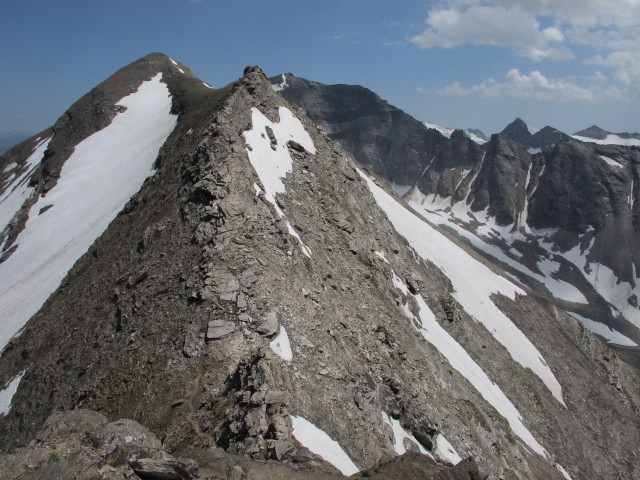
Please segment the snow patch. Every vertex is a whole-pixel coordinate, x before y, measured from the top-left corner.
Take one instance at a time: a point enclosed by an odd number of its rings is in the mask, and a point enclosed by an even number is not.
[[[604,145],[611,145],[636,146],[640,146],[640,139],[632,138],[623,138],[615,134],[608,134],[605,139],[596,139],[594,138],[575,135],[572,136],[573,138],[583,142],[587,142],[599,144]]]
[[[384,253],[385,252],[379,251],[374,251],[374,253],[375,255],[386,263],[389,263]]]
[[[432,457],[432,456],[417,440],[414,436],[406,431],[402,426],[399,420],[389,417],[383,410],[381,413],[383,421],[392,428],[394,439],[394,450],[399,455],[403,455],[407,450],[404,443],[405,439],[406,439],[416,445],[420,452]]]
[[[624,346],[638,346],[638,344],[621,333],[600,322],[595,321],[573,312],[567,312],[582,323],[589,331],[602,337],[609,343]]]
[[[28,182],[33,172],[38,166],[42,160],[45,152],[52,138],[50,137],[37,144],[32,153],[25,162],[25,166],[24,173],[18,176],[14,176],[5,188],[4,192],[0,196],[0,236],[11,220],[27,199],[33,195],[34,188],[28,186]],[[0,252],[4,244],[6,240],[0,244]]]
[[[523,333],[496,305],[491,298],[495,294],[501,294],[513,300],[519,295],[526,295],[526,292],[509,280],[493,272],[489,267],[477,260],[437,230],[400,204],[390,195],[359,170],[360,174],[366,181],[377,203],[387,215],[397,232],[402,235],[422,258],[435,264],[451,280],[454,290],[453,296],[474,319],[483,324],[495,339],[505,347],[513,359],[524,367],[532,370],[544,383],[557,400],[564,405],[562,397],[562,388],[540,352]]]
[[[605,161],[608,165],[618,167],[624,167],[620,163],[613,159],[609,157],[603,155],[599,155],[600,158]]]
[[[293,353],[290,344],[289,338],[285,327],[281,325],[280,328],[279,333],[274,340],[270,342],[270,346],[273,351],[285,361],[291,361],[293,358]]]
[[[428,122],[423,122],[423,123],[427,128],[436,130],[440,133],[447,138],[451,138],[450,137],[454,131],[454,129],[449,128],[445,127],[442,127],[436,124]]]
[[[409,291],[407,287],[395,273],[396,272],[392,272],[392,282],[394,286],[395,287],[402,292],[405,296],[409,295]]]
[[[465,132],[470,139],[476,143],[480,145],[487,143],[487,139],[480,136],[468,130],[465,130]]]
[[[460,175],[460,178],[458,182],[454,188],[454,192],[457,191],[460,186],[472,170],[470,169],[463,169]]]
[[[640,310],[629,303],[628,299],[634,295],[640,298],[640,281],[634,286],[627,282],[619,281],[612,269],[606,266],[596,262],[588,262],[588,255],[590,250],[593,245],[594,239],[591,244],[586,250],[582,251],[579,243],[572,249],[562,254],[564,258],[576,265],[598,293],[609,303],[614,307],[621,312],[624,317],[640,329]]]
[[[290,415],[293,429],[293,436],[304,446],[334,466],[344,475],[350,476],[358,472],[359,469],[343,449],[338,442],[334,440],[325,432],[303,417]]]
[[[271,84],[272,89],[275,91],[281,91],[285,88],[289,86],[288,85],[286,81],[286,77],[284,73],[281,76],[282,81],[278,84]]]
[[[547,258],[543,258],[537,261],[537,267],[545,276],[549,276],[555,273],[560,269],[560,264]]]
[[[572,480],[572,478],[566,470],[566,469],[556,462],[555,466],[561,473],[566,480]]]
[[[428,342],[435,346],[442,355],[447,359],[451,366],[467,379],[486,401],[494,407],[508,422],[513,432],[527,444],[534,451],[547,459],[548,454],[522,422],[522,417],[520,413],[503,392],[487,375],[468,353],[437,321],[435,315],[427,305],[422,296],[418,294],[413,296],[419,308],[418,318],[403,304],[403,310],[406,316],[411,319],[414,326],[421,325],[417,329]]]
[[[428,122],[423,122],[423,125],[427,128],[436,130],[440,133],[447,138],[450,138],[453,133],[455,129],[440,126],[434,123]],[[487,140],[470,131],[467,129],[463,130],[465,135],[473,141],[478,144],[483,144],[487,142]]]
[[[154,173],[153,166],[161,147],[177,123],[177,116],[170,113],[172,100],[166,84],[160,82],[163,74],[159,73],[152,79],[141,84],[137,91],[116,102],[126,107],[125,111],[117,114],[109,126],[80,142],[63,166],[57,184],[33,205],[24,229],[17,238],[18,249],[0,265],[0,320],[0,348],[4,348],[9,341],[42,306],[50,294],[54,292],[73,265],[105,230],[129,200],[141,187],[145,179]],[[41,208],[53,206],[40,214]]]
[[[249,159],[261,182],[265,192],[265,198],[275,209],[279,217],[286,220],[284,213],[277,204],[275,198],[278,193],[283,194],[286,190],[283,180],[293,169],[293,162],[287,146],[289,140],[295,141],[312,154],[316,153],[315,147],[311,138],[298,118],[289,110],[285,107],[279,107],[279,123],[273,123],[255,107],[252,107],[252,128],[242,133],[246,142]],[[287,220],[287,225],[289,233],[296,238],[302,251],[306,256],[311,257],[311,252],[291,225]],[[276,139],[273,145],[267,133],[269,127]]]
[[[440,432],[435,436],[434,443],[434,452],[436,456],[443,460],[447,461],[454,465],[455,465],[462,461],[462,459],[453,447],[445,437]]]
[[[531,173],[533,162],[528,167],[527,175],[525,181],[525,196],[524,203],[522,211],[518,214],[517,225],[517,230],[521,229],[525,232],[528,232],[529,227],[527,222],[528,220],[528,200],[529,202],[528,188],[531,178]]]
[[[307,257],[311,258],[311,251],[309,247],[305,245],[305,244],[300,236],[290,223],[289,221],[286,221],[287,229],[289,234],[293,237],[297,239],[301,250]],[[282,214],[281,210],[278,211]]]
[[[212,89],[214,89],[214,87],[205,82],[202,82],[205,87]]]
[[[170,58],[170,62],[171,61],[173,65],[177,66],[178,65],[176,61],[174,59]]]
[[[25,373],[26,373],[26,369],[11,379],[5,386],[3,390],[0,390],[0,415],[4,416],[10,412],[12,400]]]

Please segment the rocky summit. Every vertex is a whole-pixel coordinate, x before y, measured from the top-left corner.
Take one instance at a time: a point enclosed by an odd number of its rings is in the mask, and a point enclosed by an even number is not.
[[[615,153],[580,144],[559,143],[551,157],[532,156],[506,137],[495,136],[483,147],[460,131],[446,138],[359,88],[347,112],[334,111],[316,95],[303,107],[287,101],[287,75],[273,85],[259,67],[247,67],[240,79],[218,90],[198,79],[185,65],[162,54],[152,54],[120,70],[69,108],[52,127],[11,149],[0,159],[0,249],[0,473],[10,479],[267,479],[356,478],[401,479],[632,479],[640,476],[640,380],[638,372],[552,298],[537,294],[456,238],[455,229],[435,226],[410,197],[400,198],[386,181],[420,194],[464,199],[471,212],[484,211],[499,225],[519,221],[542,230],[567,201],[546,212],[543,201],[523,211],[522,205],[565,191],[560,181],[599,184],[577,159],[588,149],[594,162]],[[599,232],[620,229],[630,214],[622,205],[597,223],[600,205],[584,205],[584,217],[557,216],[563,228],[549,237],[560,251],[580,245],[598,245]],[[349,115],[361,115],[363,128],[376,128],[358,139]],[[405,126],[404,139],[385,138],[397,129],[396,118]],[[413,158],[394,151],[407,143],[417,150]],[[315,100],[326,121],[309,110]],[[352,132],[338,143],[332,139],[345,129]],[[622,176],[610,191],[627,187]],[[636,158],[625,149],[628,169]]]

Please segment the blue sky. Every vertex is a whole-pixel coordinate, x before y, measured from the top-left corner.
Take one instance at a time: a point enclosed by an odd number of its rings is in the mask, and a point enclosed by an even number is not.
[[[189,66],[201,79],[220,87],[238,78],[247,64],[259,64],[270,75],[286,72],[324,83],[361,84],[420,120],[433,122],[448,127],[479,128],[488,133],[498,132],[518,115],[537,128],[548,124],[570,133],[595,123],[610,131],[640,131],[640,0],[326,0],[322,2],[307,0],[4,0],[0,6],[0,113],[0,131],[38,131],[50,125],[78,98],[120,68],[152,51],[161,51]]]

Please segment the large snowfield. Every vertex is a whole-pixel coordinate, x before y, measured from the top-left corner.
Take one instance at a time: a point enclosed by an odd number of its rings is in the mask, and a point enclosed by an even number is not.
[[[173,101],[160,73],[150,80],[142,83],[137,91],[116,102],[127,109],[116,115],[110,125],[80,142],[63,166],[57,184],[31,207],[25,227],[16,240],[17,250],[0,267],[0,349],[5,347],[9,341],[43,305],[47,299],[58,287],[73,265],[105,230],[129,200],[141,187],[146,178],[154,173],[154,163],[163,144],[177,123],[177,117],[169,112]],[[25,194],[24,189],[16,189],[6,198],[17,211]],[[30,165],[40,161],[47,142],[43,142],[28,161]]]
[[[454,291],[453,296],[469,315],[484,325],[494,338],[504,346],[515,361],[534,372],[544,383],[557,400],[564,405],[561,386],[536,347],[495,304],[492,299],[492,295],[499,294],[514,300],[520,295],[526,295],[525,291],[506,278],[494,273],[491,269],[468,253],[415,214],[404,207],[382,188],[377,185],[366,175],[360,171],[360,175],[366,180],[378,205],[387,215],[397,232],[405,238],[420,257],[435,264],[451,280]]]

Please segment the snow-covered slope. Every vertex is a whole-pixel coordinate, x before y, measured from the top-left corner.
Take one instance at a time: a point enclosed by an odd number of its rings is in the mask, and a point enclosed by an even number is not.
[[[634,300],[640,293],[635,267],[634,236],[620,238],[613,231],[628,232],[636,193],[633,178],[635,166],[634,152],[610,148],[606,151],[573,142],[564,143],[549,153],[535,159],[497,139],[481,163],[468,167],[468,172],[459,182],[451,194],[423,193],[430,186],[424,182],[415,186],[406,196],[413,208],[430,221],[445,227],[529,285],[558,300],[560,306],[584,321],[585,326],[611,343],[626,347],[637,347],[639,339],[640,313]]]
[[[593,124],[592,126],[574,133],[572,137],[578,140],[586,142],[590,142],[603,145],[613,145],[636,146],[640,145],[640,134],[636,133],[615,133],[607,131]]]
[[[381,188],[365,177],[379,206],[386,212],[397,231],[408,240],[410,244],[421,257],[436,264],[452,282],[454,290],[454,296],[466,310],[479,322],[507,349],[515,361],[535,372],[559,401],[563,404],[561,387],[540,353],[524,335],[500,310],[490,298],[495,294],[501,294],[513,299],[518,295],[525,295],[524,291],[507,279],[492,272],[487,266],[476,260],[450,240],[402,206]]]
[[[587,136],[573,135],[571,136],[576,139],[585,142],[590,142],[599,144],[604,145],[612,145],[635,146],[640,146],[640,139],[634,138],[623,138],[616,134],[609,134],[603,139],[587,137]]]
[[[4,347],[8,342],[41,307],[58,286],[76,261],[104,231],[134,193],[138,191],[146,178],[153,173],[154,162],[162,145],[175,126],[177,117],[171,114],[171,99],[166,84],[161,82],[162,74],[158,75],[138,87],[137,91],[116,103],[127,109],[115,117],[110,125],[81,142],[63,166],[57,185],[32,205],[26,225],[15,241],[15,251],[0,266],[0,282],[3,286],[0,296],[0,348]],[[28,168],[24,175],[16,179],[6,190],[12,192],[2,201],[3,227],[12,218],[29,194],[28,188],[24,187],[32,170],[41,160],[48,141],[43,140],[27,160]]]
[[[260,179],[265,192],[265,197],[273,206],[279,217],[285,221],[290,235],[298,240],[301,249],[306,256],[311,256],[311,252],[294,228],[286,218],[284,213],[277,204],[276,195],[286,191],[283,181],[284,177],[292,171],[292,162],[287,145],[290,140],[296,142],[311,153],[315,153],[313,142],[298,119],[286,108],[282,107],[279,112],[280,120],[277,124],[269,121],[257,108],[252,110],[252,130],[243,133],[247,142],[249,158]],[[258,196],[261,192],[258,186],[256,190]],[[266,133],[271,132],[271,139]]]
[[[11,173],[11,177],[8,178],[2,188],[4,191],[0,196],[0,229],[5,230],[10,223],[17,211],[21,208],[23,204],[34,192],[34,188],[29,186],[30,176],[40,163],[52,137],[45,139],[37,139],[37,143],[31,155],[26,160],[21,174],[11,172],[19,168],[17,164],[11,164],[5,168],[4,173]],[[2,235],[0,245],[1,252],[7,240],[6,235]]]

